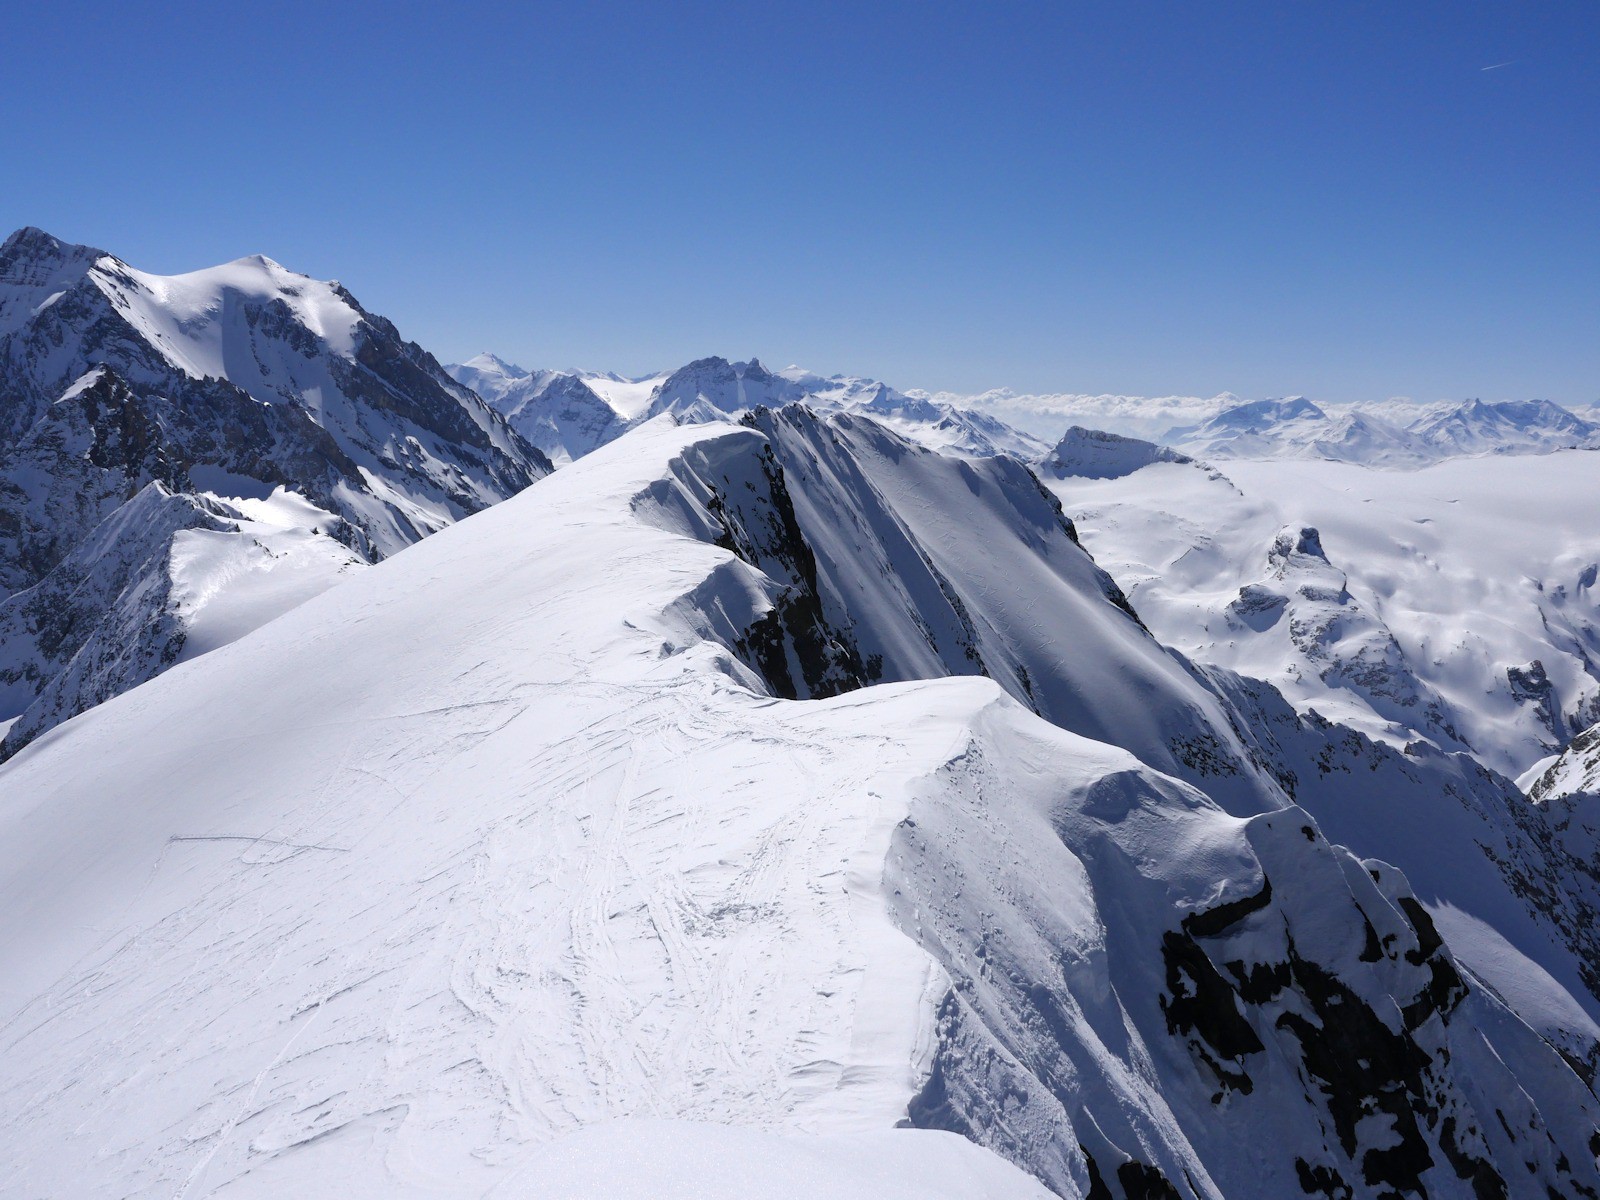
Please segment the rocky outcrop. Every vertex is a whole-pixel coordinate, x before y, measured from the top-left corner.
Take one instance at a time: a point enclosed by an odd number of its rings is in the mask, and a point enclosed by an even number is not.
[[[1072,425],[1040,465],[1041,472],[1058,478],[1075,477],[1093,479],[1111,479],[1122,478],[1155,463],[1192,464],[1193,458],[1152,442]]]

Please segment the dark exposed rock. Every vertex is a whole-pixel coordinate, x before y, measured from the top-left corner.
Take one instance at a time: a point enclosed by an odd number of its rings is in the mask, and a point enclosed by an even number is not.
[[[1512,698],[1519,703],[1532,706],[1540,723],[1551,735],[1547,745],[1552,750],[1558,749],[1567,738],[1558,696],[1541,660],[1535,659],[1523,667],[1509,667],[1506,672],[1508,684]]]
[[[1230,1069],[1223,1060],[1237,1064],[1248,1055],[1262,1052],[1264,1045],[1235,1002],[1235,992],[1191,937],[1169,932],[1163,940],[1167,994],[1160,998],[1170,1034],[1194,1034],[1191,1045],[1224,1091],[1234,1089],[1249,1095],[1254,1085],[1248,1073],[1237,1067]]]
[[[769,445],[760,453],[760,469],[766,486],[757,492],[731,498],[710,485],[706,506],[723,529],[718,543],[773,578],[787,584],[770,609],[733,648],[768,681],[776,694],[791,699],[833,696],[863,685],[867,676],[858,651],[847,632],[832,628],[824,615],[818,585],[815,558],[798,525],[782,471]]]
[[[1270,880],[1264,880],[1261,888],[1257,893],[1184,917],[1182,924],[1183,930],[1192,938],[1215,937],[1251,914],[1265,909],[1272,901],[1272,889]]]

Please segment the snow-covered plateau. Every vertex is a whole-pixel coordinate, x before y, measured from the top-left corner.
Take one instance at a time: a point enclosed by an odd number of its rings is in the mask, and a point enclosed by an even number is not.
[[[1445,749],[1468,749],[1487,765],[1514,778],[1563,747],[1574,734],[1600,720],[1600,522],[1600,454],[1568,449],[1544,455],[1455,459],[1412,471],[1377,470],[1341,462],[1289,459],[1226,462],[1219,468],[1161,462],[1112,479],[1045,471],[1042,476],[1077,520],[1085,544],[1124,587],[1155,635],[1192,657],[1270,681],[1294,703],[1403,747],[1418,738]]]
[[[9,726],[0,786],[0,1197],[185,1196],[1103,1200],[1598,1196],[1600,1182],[1600,748],[1591,452],[1561,448],[1576,430],[1545,410],[1415,414],[1400,442],[1345,437],[1381,465],[1339,461],[1306,402],[1219,403],[1188,424],[1240,452],[1207,455],[1077,423],[1053,447],[970,406],[857,379],[713,358],[647,377],[522,369],[489,355],[447,369],[345,293],[258,259],[166,278],[25,229],[0,250],[0,678]]]

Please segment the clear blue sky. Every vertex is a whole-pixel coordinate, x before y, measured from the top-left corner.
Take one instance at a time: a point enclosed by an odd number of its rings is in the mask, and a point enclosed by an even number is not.
[[[342,279],[364,303],[448,360],[489,348],[528,364],[647,371],[711,353],[878,376],[902,387],[1269,395],[1299,391],[1332,401],[1396,395],[1600,399],[1600,3],[1110,3],[1088,4],[537,4],[493,15],[447,4],[18,5],[8,20],[0,136],[0,225],[35,224],[163,273],[262,252],[308,274]]]

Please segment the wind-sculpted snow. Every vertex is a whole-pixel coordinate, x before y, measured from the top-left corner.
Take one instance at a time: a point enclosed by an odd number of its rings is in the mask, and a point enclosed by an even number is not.
[[[1244,820],[1226,817],[1199,793],[1101,750],[1062,755],[1059,736],[1040,728],[984,728],[1007,720],[997,708],[981,719],[971,745],[925,784],[898,833],[890,874],[901,919],[951,972],[952,988],[941,1002],[935,1068],[910,1110],[917,1123],[958,1130],[1031,1167],[1064,1194],[1116,1186],[1127,1196],[1479,1195],[1580,1194],[1596,1182],[1593,1152],[1570,1156],[1592,1133],[1600,1105],[1560,1058],[1496,999],[1464,979],[1427,915],[1393,869],[1331,847],[1307,814],[1293,808]]]
[[[559,1133],[611,1116],[660,1115],[810,1130],[888,1128],[902,1115],[928,1051],[936,967],[893,927],[878,881],[907,780],[955,752],[967,712],[996,698],[992,684],[926,685],[820,705],[779,704],[719,645],[696,634],[696,620],[756,620],[776,587],[723,549],[639,524],[631,502],[695,433],[661,429],[610,462],[596,461],[338,587],[246,637],[46,735],[4,769],[5,899],[6,1062],[6,1189],[211,1193],[259,1168],[298,1195],[353,1164],[371,1195],[444,1187],[475,1195]],[[723,435],[754,453],[760,436],[736,429]],[[57,1148],[49,1157],[9,1152],[33,1141]]]
[[[816,559],[822,610],[833,629],[848,631],[869,680],[905,680],[953,674],[985,674],[1050,721],[1092,738],[1127,747],[1151,765],[1210,785],[1247,807],[1274,804],[1282,795],[1267,773],[1257,769],[1222,705],[1146,632],[1114,583],[1077,544],[1074,526],[1026,467],[1010,457],[968,461],[933,453],[868,420],[846,414],[824,419],[793,406],[754,414],[749,422],[767,436],[782,470],[799,526]],[[1093,653],[1073,653],[1073,646],[1093,647]]]
[[[1600,914],[1597,882],[1513,787],[1462,753],[1399,752],[1316,716],[1299,717],[1271,687],[1223,671],[1192,668],[1151,639],[1111,581],[1076,544],[1074,529],[1033,477],[1013,461],[964,462],[934,455],[869,422],[843,415],[825,419],[791,407],[748,418],[766,434],[782,476],[767,467],[755,482],[702,471],[700,492],[721,523],[755,527],[764,511],[793,513],[768,524],[767,551],[746,552],[744,536],[724,543],[819,603],[779,607],[817,614],[805,646],[838,646],[827,690],[781,694],[831,694],[850,674],[895,681],[975,672],[991,676],[1011,695],[1064,729],[1129,750],[1145,763],[1195,784],[1234,813],[1249,815],[1299,801],[1359,853],[1388,858],[1410,873],[1433,905],[1452,905],[1488,918],[1523,950],[1514,964],[1499,956],[1473,964],[1487,975],[1531,965],[1586,997],[1579,1007],[1591,1012],[1600,989],[1600,938],[1587,914]],[[1271,552],[1290,574],[1328,568],[1315,531],[1302,530],[1276,539]],[[1600,1032],[1586,1014],[1576,1025],[1541,1031],[1586,1064],[1600,1065]],[[775,553],[804,563],[800,572],[774,567]],[[1376,777],[1369,790],[1354,781]]]
[[[1531,965],[1584,995],[1600,992],[1600,977],[1584,964],[1600,961],[1600,938],[1586,914],[1600,912],[1600,890],[1513,787],[1463,754],[1400,753],[1312,714],[1301,718],[1271,688],[1223,671],[1193,669],[1150,638],[1110,580],[1075,543],[1073,529],[1032,476],[1013,461],[964,462],[934,455],[869,422],[843,415],[824,419],[792,406],[747,417],[769,440],[761,455],[688,453],[672,487],[654,489],[647,509],[673,528],[726,547],[786,586],[769,613],[745,632],[729,625],[705,630],[739,653],[780,696],[828,696],[855,683],[983,673],[1057,726],[1132,751],[1140,760],[1196,784],[1237,814],[1252,814],[1298,800],[1361,853],[1388,857],[1426,885],[1429,902],[1486,915],[1522,949],[1514,963],[1499,955],[1476,965],[1488,975]],[[1595,1025],[1586,1014],[1577,1025],[1544,1031],[1582,1062],[1600,1064]],[[1328,567],[1315,531],[1304,530],[1273,545],[1285,570],[1301,560]],[[1355,779],[1379,777],[1377,790],[1352,795]]]
[[[1121,594],[1070,540],[1070,527],[1011,462],[961,463],[929,454],[872,425],[842,416],[823,421],[793,407],[751,418],[768,436],[784,474],[778,492],[771,477],[755,485],[702,472],[702,496],[724,525],[749,508],[793,511],[764,539],[769,546],[796,546],[795,525],[802,531],[803,573],[774,569],[770,550],[744,556],[819,599],[815,629],[790,650],[835,645],[833,690],[853,672],[892,680],[982,671],[1056,724],[1124,748],[1206,789],[1238,812],[1256,812],[1295,797],[1334,824],[1346,844],[1393,858],[1428,884],[1430,901],[1488,914],[1524,948],[1513,962],[1500,955],[1474,964],[1506,987],[1505,975],[1533,966],[1579,992],[1600,990],[1600,979],[1583,964],[1600,960],[1600,946],[1585,914],[1596,912],[1600,892],[1509,785],[1462,756],[1403,756],[1344,729],[1297,717],[1271,690],[1226,677],[1189,673],[1112,604]],[[1600,1064],[1595,1025],[1583,1014],[1577,1025],[1542,1031],[1583,1063]],[[1314,532],[1304,531],[1273,548],[1285,567],[1300,557],[1327,566]],[[1352,780],[1376,774],[1384,781],[1372,804],[1351,796]],[[1060,646],[1094,645],[1093,657],[1061,653]],[[817,694],[791,688],[786,665],[778,688],[782,694]],[[972,587],[972,582],[1001,579],[1012,587]]]
[[[64,244],[37,229],[23,229],[0,247],[0,587],[11,597],[0,638],[0,676],[8,686],[2,720],[17,718],[0,751],[7,754],[51,724],[130,687],[230,630],[239,633],[327,585],[357,558],[370,562],[514,493],[551,469],[547,460],[383,318],[366,312],[340,285],[309,280],[259,256],[178,277],[145,274],[98,250]],[[174,510],[221,514],[231,532],[254,534],[260,524],[240,512],[275,495],[275,514],[308,518],[294,536],[277,519],[229,555],[182,555],[151,543],[137,511],[122,512],[153,486],[180,498]],[[189,638],[196,602],[180,612],[169,567],[203,560],[222,567],[235,594],[261,583],[260,596],[229,595],[228,616]],[[219,586],[214,579],[186,589],[204,600]],[[106,530],[135,531],[127,546],[105,535]],[[92,588],[74,593],[68,583],[96,579]]]
[[[572,1167],[588,1129],[619,1118],[669,1118],[836,1139],[876,1130],[841,1189],[918,1153],[897,1123],[962,1131],[1068,1196],[1577,1195],[1595,1187],[1600,1111],[1576,1072],[1592,999],[1572,995],[1573,953],[1460,830],[1493,828],[1490,787],[1454,759],[1412,761],[1345,731],[1308,724],[1262,686],[1190,670],[1155,647],[1023,467],[941,459],[865,421],[790,411],[697,430],[655,422],[228,644],[47,732],[0,769],[1,1191],[23,1195],[481,1195]],[[1159,736],[1164,719],[1262,760],[1238,766],[1235,812],[1129,751],[1043,721],[1011,695],[1026,664],[1036,704],[1206,780]],[[1439,938],[1427,911],[1447,901],[1488,930],[1473,943],[1546,964],[1537,996],[1506,997]],[[1328,843],[1353,833],[1405,849],[1413,825],[1435,829],[1425,891]],[[870,646],[948,677],[862,686]],[[593,1173],[622,1195],[672,1177],[669,1162]],[[949,1165],[995,1195],[1036,1193],[968,1155]],[[746,1170],[749,1138],[684,1137]],[[907,575],[878,607],[842,580]],[[984,591],[1002,570],[1038,611]],[[770,1152],[780,1164],[817,1153],[800,1137]],[[1501,835],[1502,856],[1534,852]]]

